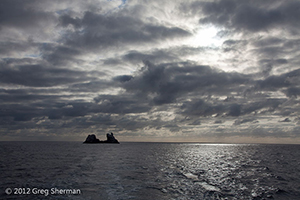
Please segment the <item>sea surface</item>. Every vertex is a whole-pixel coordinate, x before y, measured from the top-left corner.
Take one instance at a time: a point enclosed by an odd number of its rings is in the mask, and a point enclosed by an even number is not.
[[[110,199],[114,200],[129,199],[156,200],[167,199],[247,199],[272,199],[293,200],[300,199],[300,145],[231,144],[172,143],[133,143],[109,144],[83,144],[79,142],[0,142],[0,199]]]

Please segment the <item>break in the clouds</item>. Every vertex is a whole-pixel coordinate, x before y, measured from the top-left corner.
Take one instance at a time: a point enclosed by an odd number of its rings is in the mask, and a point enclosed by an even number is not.
[[[0,139],[5,140],[69,139],[80,140],[90,133],[116,132],[122,140],[160,141],[255,141],[288,142],[299,143],[300,109],[299,105],[300,87],[300,39],[299,35],[300,3],[296,1],[258,1],[231,0],[209,1],[136,1],[132,0],[88,1],[68,1],[2,0],[0,8]]]

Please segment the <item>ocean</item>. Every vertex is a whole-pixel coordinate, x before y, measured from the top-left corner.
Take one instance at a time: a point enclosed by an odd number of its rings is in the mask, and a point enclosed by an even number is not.
[[[0,186],[1,192],[0,199],[110,199],[114,200],[129,199],[155,200],[168,199],[221,199],[225,200],[242,199],[272,199],[293,200],[300,199],[300,145],[252,144],[213,144],[191,143],[134,143],[126,142],[119,144],[83,144],[79,142],[0,142]]]

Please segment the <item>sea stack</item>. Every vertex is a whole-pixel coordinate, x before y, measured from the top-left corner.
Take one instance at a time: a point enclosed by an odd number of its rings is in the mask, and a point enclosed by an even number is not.
[[[94,134],[88,135],[86,139],[83,143],[112,143],[119,144],[118,140],[116,139],[115,138],[112,132],[111,134],[107,133],[106,135],[107,136],[107,140],[102,141],[96,138],[96,136]]]

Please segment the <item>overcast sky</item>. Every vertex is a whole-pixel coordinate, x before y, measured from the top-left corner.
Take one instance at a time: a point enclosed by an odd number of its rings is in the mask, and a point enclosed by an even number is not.
[[[0,140],[76,140],[83,141],[88,134],[95,134],[101,139],[105,139],[106,132],[114,132],[119,141],[169,141],[222,142],[261,142],[300,143],[300,1],[250,0],[193,1],[129,0],[53,0],[49,1],[33,0],[0,0]]]

